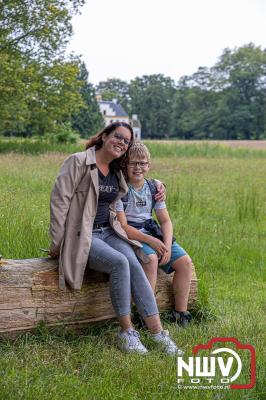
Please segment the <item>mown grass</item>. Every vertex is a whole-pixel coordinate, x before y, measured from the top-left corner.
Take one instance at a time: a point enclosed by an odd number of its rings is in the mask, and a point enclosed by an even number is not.
[[[178,157],[171,153],[171,157],[165,157],[165,145],[161,146],[161,154],[153,159],[151,175],[164,181],[167,186],[168,206],[173,220],[178,241],[192,255],[199,280],[198,315],[205,316],[203,320],[196,319],[188,330],[182,331],[169,324],[165,324],[179,345],[190,355],[194,344],[205,343],[213,337],[235,337],[243,343],[250,343],[255,347],[257,355],[257,383],[254,389],[229,391],[193,390],[178,390],[176,384],[176,369],[175,360],[162,355],[153,349],[148,357],[121,354],[114,346],[117,324],[110,323],[103,327],[93,327],[81,335],[66,333],[62,330],[51,332],[42,327],[32,335],[25,335],[14,342],[2,341],[0,348],[0,399],[110,399],[228,399],[265,399],[265,269],[266,203],[265,183],[266,169],[265,158],[255,151],[240,157],[233,155],[207,157],[183,154]],[[42,255],[39,248],[48,247],[49,199],[50,191],[59,167],[66,155],[57,153],[32,156],[12,153],[0,155],[0,219],[0,253],[7,258],[38,257]],[[142,332],[145,343],[152,348],[149,338]]]

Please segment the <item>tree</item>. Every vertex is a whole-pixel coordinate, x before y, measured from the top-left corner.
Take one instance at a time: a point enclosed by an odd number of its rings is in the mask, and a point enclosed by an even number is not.
[[[190,76],[185,76],[179,81],[173,103],[171,125],[172,132],[179,137],[192,138],[235,139],[258,139],[264,137],[265,131],[266,79],[266,53],[252,43],[235,50],[225,49],[218,62],[212,68],[200,67],[196,73]]]
[[[110,101],[113,99],[117,99],[118,103],[122,105],[122,107],[126,110],[128,114],[131,114],[130,98],[129,91],[129,84],[125,81],[123,81],[119,79],[111,78],[113,79],[109,79],[106,81],[102,81],[96,86],[96,90],[97,94],[101,95],[102,100]]]
[[[165,77],[161,74],[157,75],[143,76],[143,77],[132,80],[129,87],[129,93],[131,100],[131,107],[132,113],[138,115],[142,125],[143,137],[160,138],[170,136],[171,105],[172,99],[175,92],[175,86],[173,81],[170,77]]]
[[[21,131],[25,128],[25,123],[29,118],[29,110],[25,99],[25,95],[27,88],[25,69],[21,57],[10,55],[2,52],[0,60],[0,71],[1,69],[0,78],[0,134],[4,132]]]
[[[266,52],[260,48],[251,43],[235,50],[225,49],[218,62],[212,69],[212,73],[215,78],[216,86],[218,90],[223,92],[224,99],[222,103],[222,108],[217,109],[217,118],[221,118],[225,109],[230,122],[228,128],[233,136],[237,138],[247,139],[264,137],[265,131],[265,122],[266,88]],[[230,114],[227,113],[230,109]]]
[[[83,106],[83,102],[80,93],[81,82],[77,78],[79,71],[79,64],[75,62],[57,60],[51,65],[33,64],[32,68],[36,67],[36,71],[32,74],[36,77],[31,84],[34,85],[33,90],[29,89],[29,94],[27,99],[27,103],[30,113],[29,123],[26,128],[26,132],[42,135],[47,132],[52,132],[56,130],[58,125],[70,121],[72,113],[79,110]]]
[[[11,54],[18,53],[28,57],[41,59],[45,62],[53,57],[62,56],[72,31],[71,19],[72,15],[78,12],[80,7],[84,4],[85,0],[25,0],[21,1],[13,0],[6,0],[0,3],[0,52],[4,51]]]
[[[212,128],[213,118],[216,101],[216,93],[211,90],[211,77],[207,68],[200,67],[196,73],[190,76],[185,76],[181,78],[177,86],[177,89],[172,102],[171,127],[172,136],[175,136],[186,139],[213,138]]]
[[[80,90],[81,83],[77,78],[79,70],[79,62],[76,60],[55,60],[50,65],[37,62],[36,60],[24,59],[24,57],[6,55],[1,60],[0,64],[2,73],[0,80],[0,133],[19,134],[43,134],[54,129],[55,126],[69,119],[72,113],[79,110],[83,103],[79,90]]]
[[[0,133],[32,133],[41,134],[69,118],[69,114],[82,106],[82,100],[79,92],[80,84],[77,78],[79,67],[79,59],[72,57],[65,59],[64,54],[65,47],[72,30],[70,22],[72,16],[84,2],[84,0],[69,1],[65,0],[27,0],[19,2],[15,0],[7,0],[0,3]]]
[[[96,98],[95,90],[92,84],[88,83],[88,72],[85,63],[82,62],[79,75],[79,80],[82,84],[80,91],[84,104],[84,105],[78,113],[72,115],[72,126],[82,137],[86,138],[90,135],[103,127],[104,123],[102,115],[100,112],[98,104]]]

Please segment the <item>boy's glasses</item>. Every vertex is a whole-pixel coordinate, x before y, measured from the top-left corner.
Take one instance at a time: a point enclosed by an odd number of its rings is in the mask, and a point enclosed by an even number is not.
[[[129,161],[128,164],[128,165],[130,168],[134,168],[139,166],[141,168],[146,168],[149,164],[149,162],[142,162],[144,161],[137,162],[133,161]]]
[[[131,141],[125,138],[120,134],[115,132],[114,135],[114,137],[117,141],[122,142],[127,146],[129,146],[129,145]]]

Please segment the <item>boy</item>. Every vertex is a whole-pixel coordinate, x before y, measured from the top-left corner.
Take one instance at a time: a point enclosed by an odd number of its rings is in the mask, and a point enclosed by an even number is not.
[[[192,262],[190,258],[183,248],[178,245],[173,239],[173,227],[164,201],[155,201],[154,194],[155,186],[152,181],[144,179],[150,168],[150,154],[148,149],[143,143],[134,143],[128,151],[126,170],[125,171],[127,178],[129,191],[125,198],[116,203],[117,216],[122,226],[130,239],[134,239],[140,241],[143,245],[142,251],[147,256],[142,264],[145,272],[153,290],[155,291],[158,264],[166,273],[174,272],[173,283],[173,289],[175,300],[175,308],[172,313],[172,321],[177,323],[182,327],[186,327],[191,319],[191,314],[187,311],[187,307],[192,271]],[[154,208],[160,227],[152,218],[152,211]],[[151,236],[155,234],[157,237]]]

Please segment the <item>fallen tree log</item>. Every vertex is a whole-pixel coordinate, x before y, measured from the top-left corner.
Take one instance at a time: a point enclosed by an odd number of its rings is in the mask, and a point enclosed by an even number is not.
[[[9,259],[1,262],[0,269],[0,336],[14,336],[18,333],[31,330],[37,326],[39,322],[43,321],[49,326],[63,325],[72,327],[74,329],[99,321],[115,318],[109,295],[109,288],[108,275],[90,270],[85,273],[84,282],[81,290],[77,291],[69,288],[65,291],[58,290],[58,266],[57,261],[50,258],[37,258],[35,259],[13,260]],[[172,284],[172,275],[167,275],[159,269],[156,296],[159,308],[161,312],[170,309],[173,303]],[[197,279],[194,269],[189,298],[190,309],[196,301],[197,293]]]

